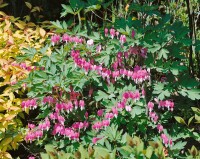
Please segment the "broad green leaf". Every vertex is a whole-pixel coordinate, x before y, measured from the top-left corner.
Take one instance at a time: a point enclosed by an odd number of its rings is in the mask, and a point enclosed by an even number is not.
[[[169,51],[163,48],[162,48],[158,54],[158,59],[161,59],[163,57],[165,59],[169,58],[168,57],[168,55],[166,55],[170,52]]]
[[[188,93],[188,97],[193,100],[198,99],[200,99],[200,90],[198,89],[199,90],[195,89],[191,89],[193,90],[188,90],[187,93]]]
[[[61,25],[60,21],[57,20],[56,22],[51,21],[51,24],[53,24],[53,26],[59,29],[63,29],[62,25]]]
[[[198,89],[191,89],[189,90],[183,89],[178,92],[184,96],[187,92],[188,99],[189,98],[193,100],[200,99],[200,90]]]
[[[0,4],[0,8],[3,8],[7,6],[8,5],[10,4],[8,3],[2,3],[4,4]]]
[[[149,51],[152,53],[154,53],[158,51],[159,49],[160,51],[161,45],[156,43],[157,44],[152,45],[154,46],[150,48],[148,48],[148,52]]]
[[[89,158],[87,151],[86,151],[82,145],[79,147],[79,151],[81,154],[81,159],[85,159]]]
[[[136,151],[138,155],[142,153],[144,148],[144,144],[145,143],[141,142],[136,146]]]
[[[200,109],[196,107],[191,107],[192,110],[196,113],[198,114],[196,115],[200,115]]]
[[[197,122],[195,123],[200,123],[200,116],[196,114],[195,115],[195,119]]]
[[[110,156],[109,153],[109,152],[106,148],[95,146],[94,149],[95,150],[94,155],[95,158],[100,157],[104,157],[104,158],[108,156]]]
[[[108,140],[105,140],[105,145],[108,150],[112,151],[111,145]]]
[[[144,111],[145,110],[141,108],[143,107],[138,106],[134,106],[131,112],[132,118],[133,118],[137,115],[141,115]]]
[[[49,159],[49,155],[45,153],[40,153],[41,159]]]
[[[35,118],[38,119],[43,119],[48,116],[51,111],[49,109],[45,109],[42,113],[41,111],[40,114]]]
[[[104,92],[100,90],[96,93],[98,94],[95,96],[95,100],[98,101],[102,100],[103,99],[108,99],[108,94],[107,94]]]
[[[188,122],[188,126],[189,126],[194,117],[195,116],[193,116],[189,118]]]
[[[166,91],[162,91],[158,96],[158,99],[162,100],[166,98],[164,97],[169,97],[171,95],[169,91],[168,90],[164,90]]]
[[[184,142],[180,141],[178,142],[174,145],[172,146],[171,150],[175,150],[178,149],[179,150],[184,149],[184,147],[187,143],[188,142]]]
[[[145,156],[150,159],[152,155],[153,151],[153,148],[150,146],[148,146],[148,148],[146,150]]]
[[[195,157],[197,156],[198,158],[197,154],[198,156],[199,153],[196,147],[193,145],[190,151],[190,152],[194,158]]]
[[[173,68],[171,69],[170,69],[173,75],[178,75],[179,74],[179,70],[174,68]]]
[[[106,1],[107,2],[102,4],[104,9],[105,9],[110,6],[113,2],[115,0],[109,0],[108,2]]]
[[[175,118],[177,122],[183,124],[187,125],[182,117],[177,116],[173,117]]]
[[[65,9],[65,12],[67,13],[74,14],[74,12],[71,7],[71,6],[63,4],[60,5]],[[66,15],[67,15],[68,14],[66,14]]]
[[[95,5],[90,6],[85,9],[85,13],[90,12],[88,11],[92,11],[99,10],[101,7],[101,5],[99,4]]]
[[[30,9],[32,9],[32,7],[31,3],[27,2],[25,2],[26,6]]]
[[[126,151],[130,154],[133,150],[130,146],[123,146],[120,148]]]

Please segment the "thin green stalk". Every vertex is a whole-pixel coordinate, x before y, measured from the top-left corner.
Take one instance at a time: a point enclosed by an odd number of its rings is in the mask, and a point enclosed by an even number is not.
[[[81,27],[81,19],[80,12],[78,14],[79,24]]]
[[[186,0],[187,8],[188,15],[189,21],[190,36],[190,38],[193,42],[193,26],[192,17],[192,13],[190,7],[190,1],[188,0]],[[193,77],[194,75],[194,69],[193,58],[192,60],[193,56],[193,52],[192,43],[189,48],[190,51],[189,56],[189,72]]]

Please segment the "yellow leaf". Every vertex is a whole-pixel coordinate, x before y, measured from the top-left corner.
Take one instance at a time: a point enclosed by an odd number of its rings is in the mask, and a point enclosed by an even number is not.
[[[25,2],[26,5],[30,10],[32,7],[31,3],[27,2]]]
[[[3,59],[0,59],[0,64],[3,65],[8,62],[6,61],[8,60]]]
[[[30,21],[30,17],[31,16],[27,15],[25,17],[24,15],[24,19],[27,21]]]
[[[13,93],[11,92],[10,91],[9,97],[11,101],[13,101],[15,97]]]
[[[7,152],[5,152],[4,155],[5,158],[6,156],[6,159],[12,159],[12,156]]]
[[[32,27],[36,26],[34,23],[30,22],[26,24],[30,27]]]
[[[2,151],[0,151],[0,158],[3,159],[12,159],[12,157],[8,152],[4,152],[6,151],[2,149]],[[5,149],[5,148],[4,147],[4,149]]]
[[[37,11],[40,12],[41,10],[41,8],[37,6],[35,7],[30,11],[33,12]]]
[[[5,152],[6,152],[9,146],[10,145],[7,145],[3,146],[4,147],[0,150],[3,152]],[[3,155],[5,159],[6,159],[5,154],[5,153],[3,154],[5,155]]]
[[[19,39],[20,39],[20,40],[24,38],[24,34],[21,30],[17,30],[13,35],[14,38]]]
[[[3,78],[5,78],[4,82],[10,82],[10,75],[6,74],[8,75],[5,77]]]
[[[14,102],[18,105],[22,104],[21,103],[21,99],[19,98],[15,98]]]
[[[39,28],[39,32],[42,37],[44,37],[46,35],[46,31],[42,28]]]
[[[18,142],[20,142],[24,140],[24,136],[23,138],[22,134],[19,133],[14,139],[13,141],[17,143]]]
[[[132,17],[133,22],[134,20],[138,20],[137,19],[136,17]]]
[[[3,106],[0,106],[0,111],[8,110],[7,109],[7,108],[4,104]],[[1,121],[1,116],[0,119]]]
[[[15,21],[16,19],[17,18],[13,16],[9,16],[9,17],[11,21]]]
[[[27,108],[25,108],[25,111],[28,115],[29,113],[29,109]]]
[[[83,17],[79,18],[83,21],[86,20],[85,17]]]
[[[19,112],[18,116],[19,115],[22,119],[25,119],[25,117],[23,113]]]
[[[11,92],[11,87],[7,87],[4,91],[4,96],[9,96],[10,90]]]
[[[5,138],[5,139],[1,141],[0,146],[5,146],[9,144],[12,140],[12,138],[10,136],[9,138]]]
[[[0,131],[3,132],[5,132],[6,129],[2,127],[0,127]]]
[[[5,102],[5,107],[8,108],[12,105],[12,101],[11,100],[7,100],[6,104]]]
[[[20,108],[15,106],[13,106],[8,109],[15,111],[16,111],[20,110]]]
[[[6,129],[7,129],[8,123],[7,121],[3,121],[2,124],[2,126]],[[4,118],[3,120],[5,120]]]
[[[129,4],[127,4],[125,8],[125,11],[128,12],[129,6]]]
[[[6,42],[10,45],[14,44],[14,40],[12,36],[9,35],[8,42]]]
[[[52,51],[51,50],[50,48],[49,48],[46,53],[47,56],[51,56]]]
[[[1,11],[0,11],[0,15],[5,16],[7,15],[3,12]]]
[[[17,143],[13,141],[11,143],[12,148],[15,150],[17,149]]]
[[[2,68],[2,70],[7,71],[8,71],[9,67],[8,63],[7,65],[6,63]]]
[[[11,70],[14,72],[12,72],[13,74],[11,78],[10,77],[10,82],[16,82],[17,80],[17,75],[15,75],[21,72],[16,72],[15,70]]]
[[[0,87],[4,86],[5,85],[10,84],[7,82],[0,82]]]
[[[5,114],[5,120],[8,121],[12,120],[16,115],[14,113],[13,115]]]
[[[5,21],[6,25],[8,25],[12,23],[7,19],[5,19]]]
[[[41,44],[45,42],[47,40],[43,38],[39,40],[39,44]]]
[[[0,121],[3,119],[4,115],[2,114],[0,114]]]
[[[11,23],[12,22],[9,22],[6,18],[5,20],[6,26],[4,28],[4,32],[7,32],[9,30]]]
[[[14,23],[18,28],[23,30],[25,27],[22,23]]]

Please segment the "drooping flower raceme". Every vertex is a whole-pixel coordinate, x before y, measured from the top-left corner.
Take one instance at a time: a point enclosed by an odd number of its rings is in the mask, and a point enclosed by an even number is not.
[[[97,111],[97,114],[100,118],[102,116],[104,111],[102,110],[104,109],[101,109]]]
[[[117,40],[119,37],[119,33],[120,32],[116,31]]]
[[[158,124],[157,127],[159,133],[161,133],[163,130],[163,126],[160,124]]]
[[[164,109],[165,107],[169,110],[173,111],[174,107],[174,102],[173,102],[169,100],[164,100],[166,101],[159,101],[158,109],[159,108],[160,108]]]
[[[123,45],[126,41],[126,36],[125,35],[121,35],[120,38],[120,43]]]
[[[66,43],[66,44],[70,42],[72,43],[72,42],[76,44],[81,43],[79,44],[83,43],[84,39],[80,38],[76,36],[74,36],[74,37],[67,34],[64,34],[62,37],[62,41]]]
[[[59,43],[60,39],[60,35],[56,35],[56,34],[52,36],[51,39],[52,45],[54,45],[58,43]]]
[[[100,65],[95,65],[90,62],[88,62],[83,58],[80,57],[80,55],[79,51],[75,50],[72,50],[71,55],[74,61],[75,65],[76,66],[77,66],[84,69],[87,75],[88,71],[94,70],[92,71],[97,71],[102,77],[103,79],[107,79],[107,81],[110,81],[111,78],[113,78],[116,80],[121,74],[124,78],[126,75],[128,79],[132,79],[137,84],[139,84],[145,81],[150,79],[150,72],[145,69],[140,68],[142,67],[137,67],[137,69],[133,70],[120,69],[119,71],[113,71],[107,68],[105,68]],[[120,53],[119,56],[121,56]]]
[[[28,109],[26,108],[32,109],[33,109],[33,110],[37,108],[37,104],[36,99],[32,99],[24,101],[21,103],[22,109]]]
[[[94,144],[98,143],[96,142],[102,138],[100,138],[94,137],[92,140],[92,143]]]
[[[152,111],[154,107],[154,103],[152,102],[148,102],[148,106],[147,104],[149,112],[153,112]]]
[[[108,28],[105,28],[104,31],[106,38],[108,35]]]
[[[111,38],[113,39],[115,35],[115,29],[111,28],[110,31]]]

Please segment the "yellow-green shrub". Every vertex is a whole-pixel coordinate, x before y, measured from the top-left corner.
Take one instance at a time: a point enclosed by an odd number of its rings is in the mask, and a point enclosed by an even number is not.
[[[12,158],[10,154],[6,151],[18,149],[19,142],[23,141],[23,135],[21,131],[23,125],[20,119],[24,117],[21,107],[21,103],[22,99],[21,98],[24,93],[25,88],[17,90],[13,90],[12,87],[13,84],[18,81],[25,78],[28,75],[29,71],[25,70],[18,66],[15,60],[17,55],[22,54],[21,49],[25,47],[33,47],[37,49],[41,48],[46,39],[48,35],[44,29],[35,24],[30,22],[26,23],[16,18],[9,16],[2,12],[0,12],[0,93],[1,91],[0,98],[0,158]],[[31,65],[31,61],[24,61],[27,65]],[[37,61],[37,57],[33,59]]]

